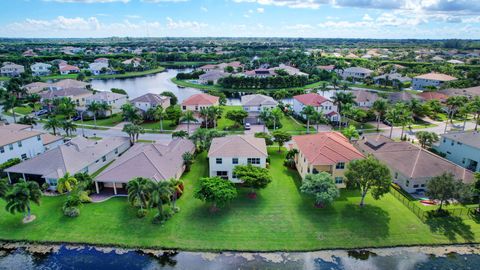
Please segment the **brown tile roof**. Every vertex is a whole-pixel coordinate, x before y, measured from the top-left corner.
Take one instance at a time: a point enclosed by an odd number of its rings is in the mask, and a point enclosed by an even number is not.
[[[444,101],[448,99],[448,96],[445,94],[437,92],[423,92],[416,95],[420,96],[422,99],[427,100],[435,100]]]
[[[480,96],[480,86],[475,86],[475,87],[456,89],[448,89],[440,90],[440,92],[445,94],[449,96],[465,96],[469,97]]]
[[[41,135],[41,138],[43,145],[47,145],[54,142],[59,141],[65,139],[62,137],[53,135],[48,133],[45,133]]]
[[[18,126],[15,128],[8,127],[11,125],[6,125],[1,127],[0,128],[0,146],[4,146],[7,145],[23,140],[33,137],[38,136],[42,134],[41,132],[22,129]]]
[[[262,138],[256,138],[251,135],[233,135],[225,137],[214,138],[208,153],[208,157],[267,157],[268,155],[265,140]]]
[[[60,71],[79,71],[81,70],[77,67],[72,65],[65,64],[67,65],[60,65],[59,68]]]
[[[422,79],[432,80],[445,81],[450,81],[457,80],[457,78],[444,74],[440,73],[436,73],[432,72],[433,73],[423,74],[415,77],[413,78]]]
[[[360,90],[356,91],[352,91],[352,92],[355,96],[355,101],[358,102],[374,102],[378,99],[378,95],[376,93],[368,91],[363,90]]]
[[[53,87],[60,88],[86,88],[86,87],[91,84],[84,82],[80,81],[71,79],[63,79],[65,80],[61,80],[52,84]]]
[[[253,94],[251,95],[245,95],[241,97],[241,104],[244,106],[254,106],[269,105],[274,106],[278,105],[278,102],[273,99],[272,97],[260,94]]]
[[[164,96],[159,95],[159,94],[148,93],[131,100],[132,103],[137,102],[143,102],[148,103],[154,106],[163,105],[163,104],[166,100],[170,99],[170,97]]]
[[[295,99],[304,105],[317,107],[319,106],[323,103],[330,100],[316,93],[307,93],[309,94],[305,94],[293,96],[294,100]]]
[[[295,136],[292,138],[298,150],[306,157],[308,163],[314,165],[333,165],[342,162],[346,162],[358,159],[362,159],[364,156],[349,142],[347,138],[340,133],[336,132],[320,132],[315,134]]]
[[[91,91],[81,88],[64,88],[60,90],[49,90],[39,93],[42,99],[52,99],[62,97],[74,97],[86,95],[91,95],[92,93]]]
[[[373,154],[378,159],[383,162],[391,168],[401,173],[406,177],[415,178],[429,178],[440,175],[445,172],[449,172],[454,174],[456,178],[468,183],[473,182],[473,174],[472,172],[453,163],[424,149],[407,142],[395,142],[382,135],[366,135],[363,139],[358,141],[356,145],[362,152]]]
[[[186,106],[203,105],[214,105],[218,104],[219,100],[219,97],[214,96],[202,93],[198,94],[195,94],[189,97],[182,102],[182,106]]]
[[[317,66],[317,68],[322,70],[331,71],[335,69],[335,65],[327,65],[325,66]]]

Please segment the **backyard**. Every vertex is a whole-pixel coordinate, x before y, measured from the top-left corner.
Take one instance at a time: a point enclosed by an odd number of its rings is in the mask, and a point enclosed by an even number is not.
[[[461,221],[454,219],[445,219],[425,224],[390,194],[377,201],[368,195],[365,208],[358,207],[360,199],[359,192],[342,190],[341,197],[334,202],[333,206],[323,209],[313,208],[313,199],[302,194],[298,191],[299,181],[298,174],[282,165],[285,151],[281,154],[270,148],[271,162],[270,170],[274,181],[265,189],[259,192],[256,200],[247,197],[247,190],[241,190],[238,197],[228,206],[215,213],[209,211],[209,205],[193,197],[199,178],[208,175],[208,165],[205,152],[199,155],[191,170],[183,176],[187,188],[178,203],[181,211],[163,225],[155,225],[150,222],[156,211],[152,209],[146,219],[139,219],[135,217],[136,210],[128,204],[126,198],[115,198],[103,203],[85,205],[81,210],[81,216],[74,219],[63,216],[61,209],[64,197],[44,197],[40,207],[34,206],[33,213],[38,216],[34,222],[26,225],[21,223],[22,215],[12,215],[4,211],[4,202],[0,200],[0,239],[13,240],[72,242],[133,247],[177,248],[191,250],[299,251],[332,248],[345,248],[383,246],[480,242],[480,226],[473,221]]]

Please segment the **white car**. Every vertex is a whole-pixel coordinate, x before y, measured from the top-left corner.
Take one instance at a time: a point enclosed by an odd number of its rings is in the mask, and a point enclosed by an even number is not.
[[[246,123],[245,126],[245,130],[250,130],[251,128],[251,127],[250,123]]]

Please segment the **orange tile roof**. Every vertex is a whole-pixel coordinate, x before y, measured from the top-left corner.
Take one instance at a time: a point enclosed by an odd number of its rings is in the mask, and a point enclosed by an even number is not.
[[[182,106],[202,105],[214,105],[218,103],[219,101],[219,97],[214,96],[206,94],[200,93],[201,94],[197,94],[193,95],[186,99],[182,102]]]
[[[342,162],[347,162],[358,159],[364,158],[364,155],[360,152],[349,142],[347,138],[340,133],[336,132],[321,132],[315,134],[295,136],[294,135],[293,140],[298,149],[306,158],[308,163],[312,165],[333,165]]]
[[[436,92],[423,92],[417,95],[421,97],[425,100],[433,100],[431,99],[443,101],[448,99],[448,95],[442,93]]]
[[[316,93],[309,93],[307,94],[297,95],[293,97],[295,99],[301,103],[308,106],[308,105],[316,107],[320,106],[323,103],[329,100],[326,98]]]

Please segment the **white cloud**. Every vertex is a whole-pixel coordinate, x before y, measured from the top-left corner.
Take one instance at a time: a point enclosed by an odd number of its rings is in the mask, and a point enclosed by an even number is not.
[[[365,21],[372,21],[373,19],[369,14],[365,14],[362,19]]]
[[[166,18],[167,22],[167,27],[170,29],[182,29],[186,28],[193,29],[197,29],[204,28],[208,26],[208,24],[195,21],[188,21],[178,20],[176,21],[169,17]]]
[[[264,13],[265,11],[265,9],[263,8],[258,8],[256,9],[257,13]]]
[[[199,9],[201,9],[201,11],[206,12],[208,12],[208,8],[203,6]]]

